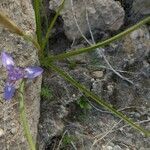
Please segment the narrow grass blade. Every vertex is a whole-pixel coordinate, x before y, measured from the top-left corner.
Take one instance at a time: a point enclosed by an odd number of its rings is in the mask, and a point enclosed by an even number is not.
[[[42,30],[43,35],[46,35],[47,30],[49,26],[48,16],[45,6],[47,5],[47,1],[42,1],[41,5],[42,13],[43,13],[42,16],[42,20],[44,21],[44,25],[45,29]],[[48,41],[45,47],[46,52],[45,50],[44,53],[48,53],[48,51],[50,47],[49,43]],[[46,37],[43,37],[43,41],[44,43],[44,38]],[[43,43],[42,44],[43,46]]]
[[[128,124],[135,129],[141,132],[146,136],[150,136],[150,131],[147,131],[138,125],[136,124],[129,118],[122,113],[113,108],[112,105],[111,105],[105,101],[101,99],[96,95],[90,91],[85,87],[81,84],[79,83],[68,74],[64,71],[56,66],[50,63],[49,66],[49,68],[50,66],[52,70],[56,72],[66,80],[70,82],[71,84],[77,88],[87,96],[91,98],[96,101],[99,105],[103,106],[103,107],[111,112],[115,115],[122,119]]]
[[[40,46],[36,40],[34,38],[29,35],[28,35],[18,27],[15,23],[16,22],[14,22],[9,18],[5,15],[4,14],[3,12],[0,12],[0,26],[1,26],[8,29],[9,31],[23,37],[25,40],[30,41],[32,42],[35,47],[39,50],[39,55],[41,51],[41,50]]]
[[[83,53],[93,50],[100,47],[103,47],[110,44],[111,43],[121,38],[135,30],[141,26],[145,24],[150,22],[150,16],[146,18],[135,25],[120,33],[114,36],[113,37],[106,40],[98,43],[94,45],[84,48],[82,48],[70,51],[70,52],[65,53],[54,56],[49,57],[49,59],[55,61],[60,60],[65,58],[69,58],[69,57],[77,55]]]
[[[19,108],[20,118],[23,128],[25,136],[28,142],[29,146],[31,150],[36,150],[35,145],[33,141],[32,135],[31,135],[29,127],[27,118],[26,117],[24,102],[24,81],[22,82],[21,83],[19,91],[20,92],[19,95],[20,93],[19,98]]]
[[[5,12],[0,12],[0,25],[4,27],[5,28],[6,28],[11,32],[17,34],[21,36],[24,36],[24,32],[9,18],[3,13]]]
[[[61,4],[58,9],[54,17],[53,16],[53,20],[51,21],[47,31],[46,36],[43,42],[42,46],[42,50],[44,50],[49,38],[51,35],[52,34],[50,34],[53,27],[58,17],[60,12],[63,8],[64,6],[65,0],[62,0]]]
[[[40,14],[41,10],[40,12],[41,4],[41,0],[33,0],[34,12],[35,12],[36,26],[36,32],[39,45],[42,46],[42,33],[41,20],[41,15]]]

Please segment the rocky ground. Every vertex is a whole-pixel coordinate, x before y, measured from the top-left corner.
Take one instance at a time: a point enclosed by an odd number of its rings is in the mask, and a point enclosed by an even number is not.
[[[148,150],[150,147],[150,138],[145,137],[127,125],[121,120],[99,106],[90,99],[73,87],[58,75],[47,69],[43,77],[43,84],[42,89],[46,93],[42,92],[41,109],[41,114],[39,126],[38,146],[40,150],[124,150]],[[102,49],[96,49],[95,51],[77,56],[69,59],[69,60],[57,63],[60,67],[71,75],[79,82],[83,84],[89,89],[111,104],[116,108],[127,115],[146,129],[150,129],[150,90],[149,92],[150,82],[150,29],[149,25],[145,25],[132,33]],[[137,22],[150,13],[149,10],[150,3],[144,0],[141,2],[141,0],[120,0],[120,2],[116,0],[78,0],[72,3],[67,2],[57,22],[48,46],[48,52],[55,54],[61,53],[70,49],[88,46],[88,44],[100,41],[108,38],[118,33]],[[51,0],[48,7],[48,0],[46,0],[44,4],[48,20],[50,20],[54,14],[56,9],[59,4],[59,0]],[[92,41],[90,33],[90,28],[93,35],[95,41]],[[86,36],[86,40],[81,36],[82,34]],[[45,21],[43,21],[43,26],[46,26]],[[91,25],[89,29],[88,23]],[[140,2],[143,4],[140,7]]]

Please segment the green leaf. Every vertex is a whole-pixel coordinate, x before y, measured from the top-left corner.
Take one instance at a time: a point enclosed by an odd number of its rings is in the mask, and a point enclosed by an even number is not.
[[[41,10],[40,12],[41,4],[41,0],[33,0],[34,12],[35,12],[36,26],[36,32],[39,45],[42,46],[42,34],[41,19],[41,14],[40,16]]]

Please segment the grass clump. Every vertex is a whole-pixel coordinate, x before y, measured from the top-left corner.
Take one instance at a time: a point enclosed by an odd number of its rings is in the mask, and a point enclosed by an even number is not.
[[[41,89],[41,97],[45,100],[51,100],[53,96],[52,92],[50,88],[48,86],[44,85]]]
[[[79,100],[78,99],[77,103],[80,107],[82,109],[86,110],[90,110],[92,108],[90,104],[88,102],[84,96],[81,96]]]
[[[73,141],[77,140],[75,139],[77,138],[72,135],[64,135],[63,140],[62,139],[63,146],[64,146],[71,144]]]

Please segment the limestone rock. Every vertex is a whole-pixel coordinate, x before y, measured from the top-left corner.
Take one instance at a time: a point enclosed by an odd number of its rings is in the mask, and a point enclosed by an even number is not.
[[[1,59],[0,61],[0,68],[1,72],[0,77],[0,89],[1,93],[0,96],[0,129],[4,130],[3,138],[0,138],[0,149],[4,150],[7,149],[15,150],[20,149],[25,150],[29,149],[25,138],[23,132],[19,117],[18,98],[18,93],[16,92],[15,96],[12,101],[6,103],[3,97],[3,88],[5,83],[6,77],[6,70],[2,66]],[[9,32],[1,27],[0,28],[0,54],[2,50],[4,50],[12,54],[17,66],[23,67],[28,66],[38,66],[39,64],[37,53],[36,49],[34,48],[32,44],[25,41],[20,37]],[[29,34],[33,34],[35,31],[34,13],[31,2],[30,0],[23,1],[17,0],[0,0],[0,10],[4,12],[21,27],[24,31],[28,31]],[[35,79],[30,81],[28,80],[25,85],[25,101],[27,116],[30,126],[31,131],[34,139],[36,142],[37,130],[37,126],[39,118],[40,93],[41,77]]]
[[[150,43],[150,37],[149,33],[148,28],[147,28],[144,26],[134,31],[129,35],[128,35],[124,38],[123,45],[123,49],[127,54],[129,58],[135,58],[139,57],[139,58],[145,55],[142,54],[144,54],[148,56],[150,44],[149,41]]]
[[[73,8],[71,2],[72,1],[66,1],[64,8],[60,13],[64,21],[64,26],[65,32],[68,38],[74,40],[72,39],[80,38],[81,36],[80,32],[78,31],[77,26],[75,22],[75,20],[73,16],[75,16],[75,17],[80,28],[84,35],[88,33],[89,31],[86,14],[86,9],[87,11],[89,23],[91,27],[91,30],[97,29],[110,30],[118,30],[123,23],[124,17],[124,11],[119,2],[116,2],[113,0],[75,0],[73,2]],[[55,9],[60,5],[60,1],[58,0],[51,0],[49,8],[53,10],[57,10]]]
[[[150,13],[150,1],[148,0],[134,0],[133,5],[133,10],[136,12],[140,13],[144,15],[149,15]]]

